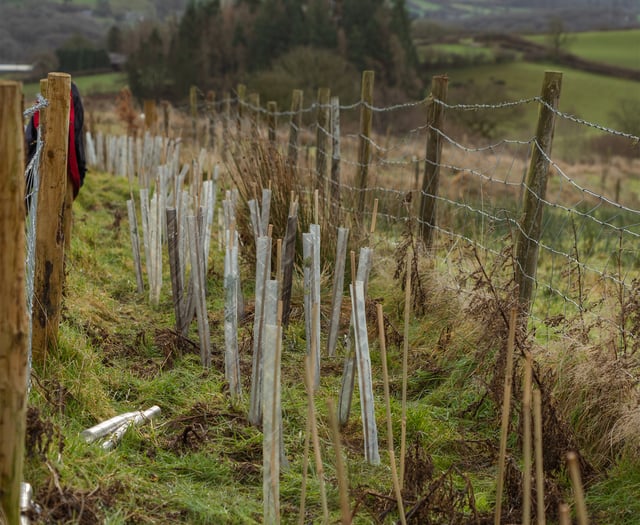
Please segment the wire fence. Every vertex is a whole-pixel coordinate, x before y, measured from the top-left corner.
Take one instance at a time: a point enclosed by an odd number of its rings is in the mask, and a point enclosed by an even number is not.
[[[526,176],[533,150],[538,150],[551,167],[546,195],[537,202],[544,209],[540,239],[535,239],[539,252],[537,274],[527,276],[535,280],[535,292],[532,302],[532,323],[539,336],[560,337],[578,320],[585,331],[608,335],[614,348],[635,349],[640,317],[632,307],[640,296],[638,237],[640,233],[640,187],[633,177],[640,172],[638,145],[640,137],[572,116],[548,105],[540,96],[491,104],[451,104],[435,99],[454,123],[456,113],[477,112],[493,113],[533,105],[549,108],[556,117],[556,126],[567,137],[588,136],[588,142],[570,144],[572,160],[566,162],[564,154],[547,154],[533,135],[526,137],[503,136],[490,141],[471,136],[463,125],[445,125],[439,129],[425,123],[425,99],[381,108],[363,102],[338,106],[339,113],[325,126],[318,124],[317,113],[332,107],[314,102],[297,111],[272,111],[236,98],[198,103],[194,125],[185,107],[174,110],[164,128],[180,138],[187,153],[190,145],[194,158],[203,147],[220,163],[225,153],[228,167],[234,154],[248,154],[250,144],[269,142],[269,126],[276,122],[274,147],[285,157],[292,146],[297,153],[295,168],[300,185],[308,194],[318,190],[326,221],[335,229],[348,223],[366,224],[372,220],[373,202],[377,199],[378,237],[394,244],[405,231],[426,226],[436,231],[433,253],[434,263],[451,276],[450,283],[458,293],[474,292],[470,277],[481,263],[497,283],[506,286],[513,280],[515,270],[512,249],[518,234],[528,235],[521,226],[523,195],[534,191],[526,185]],[[440,180],[438,192],[429,195],[437,202],[436,224],[425,224],[419,213],[425,167],[431,163],[426,151],[428,132],[436,132],[443,146],[437,166]],[[610,136],[624,142],[628,156],[595,155],[591,148],[601,136]],[[362,108],[372,111],[375,120],[383,122],[371,136],[362,136],[357,126]],[[101,137],[104,160],[93,159],[98,167],[126,165],[109,159],[108,140]],[[363,163],[358,155],[364,141],[370,146],[370,158]],[[359,175],[364,167],[368,170],[367,187],[360,187]],[[319,136],[325,139],[326,151],[317,150]],[[297,134],[297,144],[288,144],[292,128]],[[320,154],[329,160],[318,171]],[[131,159],[136,155],[120,152],[111,154]],[[363,193],[366,205],[363,211],[357,206]],[[128,161],[129,170],[139,170],[135,161]],[[338,118],[343,127],[337,133],[334,124]],[[468,257],[471,249],[482,257]],[[332,197],[337,186],[339,198]]]
[[[28,341],[27,345],[28,351],[27,388],[29,393],[31,386],[32,342],[32,321],[34,294],[34,287],[36,248],[36,223],[38,211],[38,194],[40,183],[40,176],[39,172],[41,155],[44,144],[42,139],[40,126],[38,128],[35,152],[28,162],[25,172],[25,200],[27,209],[26,228],[26,296],[28,323]],[[36,112],[48,106],[48,101],[38,93],[36,104],[24,111],[23,116],[28,121]]]

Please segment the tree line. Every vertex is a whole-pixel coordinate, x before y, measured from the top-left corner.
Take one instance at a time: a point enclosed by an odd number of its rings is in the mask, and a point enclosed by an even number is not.
[[[159,25],[140,24],[133,31],[137,42],[128,57],[127,72],[130,87],[135,97],[178,100],[186,96],[191,85],[196,85],[202,89],[227,90],[250,76],[274,69],[285,56],[303,49],[310,56],[330,53],[337,63],[343,63],[356,70],[374,69],[377,83],[408,93],[420,88],[416,73],[417,56],[410,33],[410,22],[404,0],[394,0],[390,3],[380,0],[241,0],[232,5],[222,5],[218,0],[190,1],[181,19]],[[286,71],[289,76],[296,77],[297,71]]]

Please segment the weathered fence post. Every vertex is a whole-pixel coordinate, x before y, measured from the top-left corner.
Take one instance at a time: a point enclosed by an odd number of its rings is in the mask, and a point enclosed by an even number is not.
[[[328,138],[330,131],[330,88],[319,88],[317,96],[318,111],[317,116],[316,145],[316,177],[315,188],[318,189],[322,196],[326,195],[325,187],[327,180],[327,150]]]
[[[341,159],[340,146],[340,110],[338,97],[331,97],[331,108],[330,112],[331,124],[332,150],[331,173],[330,183],[331,187],[330,196],[331,194],[331,208],[330,212],[332,217],[336,218],[339,224],[341,215],[340,161]]]
[[[0,266],[0,296],[3,300],[2,313],[0,321],[0,515],[5,517],[7,525],[18,525],[20,521],[20,487],[22,479],[26,418],[26,404],[28,359],[27,338],[28,332],[25,287],[25,262],[24,145],[22,123],[22,87],[20,83],[0,81],[0,149],[2,156],[0,163]],[[70,98],[67,90],[67,104]]]
[[[276,141],[277,119],[277,103],[274,101],[267,101],[267,117],[268,139],[271,146],[275,148]]]
[[[152,134],[156,132],[157,114],[156,108],[156,104],[155,100],[145,99],[143,102],[143,108],[144,116],[145,128],[151,132]]]
[[[244,116],[244,109],[246,93],[246,86],[243,84],[238,84],[237,87],[237,143],[239,143],[241,139],[242,131],[242,120]]]
[[[196,146],[196,151],[198,148],[199,142],[198,142],[197,123],[197,106],[198,102],[197,97],[198,88],[195,86],[191,86],[189,91],[190,113],[192,121],[192,131],[193,141]]]
[[[224,103],[223,108],[222,131],[222,159],[225,163],[227,159],[227,155],[229,140],[229,124],[231,117],[231,101],[229,92],[225,91],[223,95]]]
[[[446,102],[447,96],[448,76],[433,76],[431,92],[427,100],[427,139],[425,161],[425,166],[420,205],[420,234],[426,248],[430,249],[432,245],[434,228],[436,224],[436,203],[439,181],[440,161],[442,146],[442,138],[439,132],[444,121],[445,107],[437,101]]]
[[[259,129],[260,107],[260,97],[259,93],[251,93],[249,96],[250,113],[251,129],[251,136],[253,140],[257,140],[259,135]]]
[[[293,90],[292,94],[290,127],[290,131],[288,151],[288,160],[294,171],[297,167],[299,139],[299,134],[302,124],[302,116],[303,92],[302,90]],[[287,324],[285,320],[284,324]]]
[[[208,122],[208,141],[207,145],[213,153],[215,149],[215,112],[216,114],[215,105],[216,93],[211,90],[207,92],[206,102]]]
[[[33,359],[40,363],[44,361],[47,345],[56,340],[61,311],[64,253],[65,240],[64,232],[65,199],[67,188],[67,164],[71,76],[63,73],[50,73],[48,77],[47,90],[49,106],[46,110],[45,128],[44,133],[46,139],[42,156],[40,189],[38,197],[38,211],[39,215],[36,228],[36,249],[32,346]]]
[[[541,235],[541,223],[547,186],[549,166],[549,156],[551,152],[555,122],[555,111],[557,107],[561,91],[562,73],[549,71],[544,75],[535,141],[532,146],[532,152],[526,182],[523,204],[523,210],[516,245],[515,255],[516,261],[515,275],[519,291],[519,299],[521,307],[527,314],[530,308],[536,274],[538,255],[538,246]]]
[[[372,115],[374,76],[374,71],[364,71],[362,75],[361,94],[360,123],[360,131],[358,155],[358,188],[359,192],[358,203],[358,210],[361,215],[364,211],[366,200],[366,191],[368,184],[368,179],[369,163],[371,152],[371,147],[370,138],[372,126]]]

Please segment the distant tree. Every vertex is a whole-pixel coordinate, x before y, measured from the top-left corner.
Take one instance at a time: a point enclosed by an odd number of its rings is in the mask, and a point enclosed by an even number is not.
[[[123,37],[121,29],[116,25],[112,25],[107,34],[107,50],[111,52],[122,52]]]
[[[154,28],[148,37],[141,40],[138,50],[129,56],[126,68],[130,87],[134,96],[140,99],[145,98],[157,99],[166,95],[171,81],[168,74],[163,42],[158,29]]]
[[[547,40],[551,49],[553,57],[558,57],[562,51],[566,51],[572,40],[571,36],[566,29],[563,20],[558,17],[552,17],[549,21],[548,25]]]

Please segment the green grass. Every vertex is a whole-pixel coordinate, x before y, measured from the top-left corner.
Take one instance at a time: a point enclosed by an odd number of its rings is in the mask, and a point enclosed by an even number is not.
[[[114,94],[118,92],[127,85],[127,79],[125,73],[104,73],[94,75],[82,76],[72,76],[72,81],[76,83],[80,92],[83,96],[87,95]],[[24,85],[23,90],[27,101],[32,100],[39,91],[39,83],[29,83]]]
[[[51,352],[45,367],[37,363],[30,405],[39,409],[43,423],[50,425],[52,444],[27,458],[25,478],[34,485],[37,501],[42,504],[44,496],[57,494],[56,482],[96,513],[98,522],[117,524],[134,523],[249,524],[262,522],[262,433],[246,421],[252,317],[242,323],[240,335],[245,397],[235,405],[228,399],[223,374],[222,256],[215,247],[208,279],[208,309],[214,347],[213,369],[204,372],[195,353],[163,342],[159,335],[174,327],[167,277],[159,306],[150,308],[147,296],[136,294],[125,209],[129,191],[127,179],[91,172],[74,206],[74,229],[67,265],[64,311],[57,349]],[[416,460],[417,473],[434,469],[420,495],[443,473],[451,472],[447,487],[453,495],[464,493],[467,481],[473,487],[477,508],[483,520],[490,520],[495,500],[495,473],[500,414],[489,389],[502,339],[463,309],[457,297],[441,283],[439,275],[431,275],[426,282],[429,295],[425,316],[411,316],[409,399],[407,419],[407,448],[423,453],[423,464]],[[392,488],[386,442],[380,356],[377,339],[370,330],[381,466],[370,466],[363,460],[358,391],[354,394],[351,422],[342,430],[343,452],[348,468],[352,508],[357,508],[354,524],[373,525],[398,520],[393,510],[383,521],[378,518]],[[294,316],[285,336],[283,359],[283,408],[284,442],[291,468],[280,476],[283,523],[295,523],[301,494],[306,402],[301,376],[305,345],[301,318]],[[339,521],[336,469],[327,421],[327,399],[335,399],[340,385],[344,348],[335,359],[323,358],[323,380],[316,398],[322,456],[326,475],[331,522]],[[142,408],[158,403],[163,412],[157,420],[128,433],[119,447],[109,452],[83,442],[77,435],[82,429],[117,413]],[[382,302],[392,328],[401,329],[403,314],[403,292],[390,275],[395,261],[381,246],[386,232],[379,232],[369,296]],[[615,515],[617,504],[635,495],[635,480],[628,492],[622,483],[627,471],[622,466],[606,480],[603,472],[589,495],[591,507],[601,515]],[[400,432],[401,344],[387,343],[396,452]],[[318,522],[321,517],[319,488],[312,465],[308,479],[307,522]],[[508,451],[519,459],[516,408]],[[244,274],[245,291],[250,291],[252,276]],[[299,312],[300,294],[293,300]],[[194,322],[190,336],[197,341]],[[559,486],[567,498],[567,485]],[[623,514],[614,524],[625,522]]]
[[[545,71],[563,71],[562,89],[558,109],[589,121],[607,126],[616,126],[611,113],[618,108],[621,101],[636,97],[640,89],[640,82],[628,80],[612,78],[571,69],[549,63],[533,63],[517,61],[504,64],[494,64],[462,68],[449,71],[450,83],[458,82],[465,83],[472,79],[476,85],[482,85],[490,81],[503,83],[511,100],[534,97],[540,94]],[[521,122],[507,123],[507,128],[516,131],[524,129],[524,136],[529,135],[535,126],[537,108],[533,105],[528,108],[524,121],[525,125]],[[454,100],[455,92],[449,98],[457,103],[465,103],[465,100]],[[586,128],[582,129],[586,132],[591,132]]]
[[[633,69],[640,70],[640,29],[632,30],[604,31],[594,31],[569,34],[569,42],[566,50],[585,59]],[[538,43],[548,45],[548,37],[544,35],[535,35],[528,38]]]

